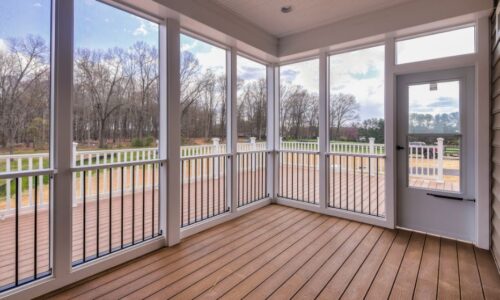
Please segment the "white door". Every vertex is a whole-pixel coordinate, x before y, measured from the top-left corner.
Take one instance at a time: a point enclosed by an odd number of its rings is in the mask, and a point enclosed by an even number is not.
[[[474,119],[474,67],[399,76],[397,86],[397,105],[398,109],[397,124],[397,153],[398,167],[397,208],[397,224],[401,227],[468,241],[475,241],[475,211],[473,174],[474,166],[474,147],[473,143]]]

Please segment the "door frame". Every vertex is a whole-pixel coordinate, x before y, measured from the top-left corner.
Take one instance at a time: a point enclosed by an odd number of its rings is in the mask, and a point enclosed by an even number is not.
[[[395,161],[395,138],[396,128],[391,119],[396,119],[396,76],[401,75],[422,72],[473,66],[475,67],[475,93],[474,97],[475,113],[475,130],[474,134],[475,162],[475,169],[470,171],[475,175],[476,205],[476,231],[474,244],[478,247],[484,249],[489,249],[491,244],[491,163],[490,116],[491,112],[490,107],[491,97],[490,74],[491,70],[490,61],[490,33],[489,29],[490,23],[488,16],[482,16],[475,20],[476,36],[476,53],[419,62],[396,65],[395,60],[386,62],[386,102],[391,106],[385,108],[391,110],[386,114],[392,118],[387,117],[386,139],[388,160]],[[394,192],[394,218],[396,218],[397,200],[395,193],[397,187],[395,183],[387,191],[389,197],[389,192]],[[396,171],[394,163],[393,173],[393,179]],[[389,40],[395,41],[395,37],[388,37]],[[394,58],[395,49],[391,49],[393,53]],[[389,49],[386,45],[387,53]],[[393,139],[389,139],[392,135]]]
[[[473,136],[475,124],[474,103],[474,67],[463,67],[450,69],[399,75],[397,79],[397,92],[398,102],[397,109],[398,113],[396,121],[397,132],[396,143],[405,147],[404,154],[396,150],[397,172],[397,196],[401,205],[408,200],[402,197],[414,197],[423,198],[422,201],[435,208],[431,210],[442,209],[448,210],[450,214],[469,222],[462,222],[462,228],[453,225],[453,220],[431,218],[427,218],[426,207],[412,206],[411,212],[421,215],[416,220],[407,214],[408,220],[401,220],[405,214],[400,205],[398,209],[397,225],[407,229],[426,232],[473,242],[475,231],[468,228],[477,226],[475,211],[477,208],[475,204],[465,201],[459,202],[448,199],[435,199],[424,194],[428,192],[434,192],[439,195],[454,197],[462,197],[467,200],[475,197],[474,173],[475,153]],[[460,191],[456,192],[414,187],[409,186],[408,170],[409,166],[408,155],[408,144],[407,137],[412,135],[408,133],[409,86],[424,84],[431,82],[450,82],[459,80],[460,148],[460,164],[459,168],[460,176]],[[423,136],[442,136],[439,134],[423,134]],[[472,214],[470,209],[475,210]]]

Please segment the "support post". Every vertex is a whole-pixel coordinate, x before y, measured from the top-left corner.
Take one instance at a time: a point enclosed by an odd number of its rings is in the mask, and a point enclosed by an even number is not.
[[[327,169],[329,136],[328,135],[328,98],[329,100],[328,91],[328,59],[326,51],[321,51],[319,58],[319,132],[318,142],[319,150],[319,200],[319,207],[323,210],[327,208],[328,194],[328,183],[327,185],[328,176]]]
[[[159,25],[159,122],[159,135],[156,141],[156,149],[147,149],[148,157],[146,157],[146,151],[142,150],[142,153],[136,152],[136,160],[145,161],[151,159],[151,151],[154,151],[153,155],[153,159],[160,159],[165,160],[168,158],[167,145],[167,140],[169,136],[168,127],[168,91],[168,82],[169,78],[168,73],[167,31],[165,19]],[[159,220],[163,236],[168,236],[164,243],[169,244],[169,226],[167,222],[171,218],[168,214],[170,209],[168,201],[169,197],[168,192],[168,186],[169,168],[168,163],[161,163],[159,167],[159,178],[158,182],[159,208],[160,213]],[[135,168],[135,178],[139,178],[139,168]],[[172,230],[172,237],[176,237],[176,230]],[[175,222],[175,216],[172,216],[173,221]],[[174,200],[179,201],[180,197]],[[133,183],[131,180],[131,189]]]
[[[50,260],[53,264],[54,276],[63,280],[71,275],[72,257],[71,253],[72,245],[72,204],[70,200],[72,196],[72,153],[73,147],[72,140],[73,68],[73,52],[74,0],[55,0],[53,8],[52,27],[51,60],[53,68],[51,74],[51,109],[51,148],[50,167],[57,170],[53,184],[52,211],[51,216],[53,216],[51,227],[53,231],[52,240],[53,250]]]
[[[237,48],[230,48],[226,53],[227,69],[228,73],[226,77],[227,83],[227,119],[229,120],[228,124],[227,133],[228,137],[226,145],[226,150],[229,154],[225,172],[226,179],[229,184],[226,184],[226,191],[229,196],[228,201],[232,213],[236,212],[238,207],[237,190],[236,186],[237,182],[237,141],[238,136],[237,131]]]
[[[166,153],[168,160],[167,192],[168,190],[166,211],[167,215],[167,242],[168,246],[172,246],[180,242],[180,229],[181,225],[180,216],[181,212],[180,199],[180,167],[180,155],[181,139],[180,134],[181,128],[180,83],[180,28],[179,21],[174,19],[167,19],[166,26],[161,26],[161,33],[165,41],[163,47],[165,60],[161,65],[163,70],[166,70],[166,91],[167,97],[166,101],[167,105],[167,119],[166,117],[167,130],[166,134],[168,147]]]
[[[268,155],[268,191],[273,202],[276,202],[279,188],[279,151],[281,148],[281,139],[279,129],[279,108],[280,96],[279,85],[280,81],[279,74],[279,66],[272,64],[267,66],[266,70],[267,80],[267,107],[268,111],[267,116],[268,125],[267,126],[267,146],[270,151]]]

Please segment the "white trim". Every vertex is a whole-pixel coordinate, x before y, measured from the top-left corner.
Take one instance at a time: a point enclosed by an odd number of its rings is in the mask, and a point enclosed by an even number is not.
[[[232,48],[234,52],[235,50],[238,57],[239,56],[246,59],[247,59],[253,62],[261,65],[265,67],[268,67],[270,64],[271,63],[261,59],[260,59],[250,54],[249,54],[242,50],[238,50],[237,48]]]
[[[123,3],[121,0],[95,0],[98,2],[108,5],[112,7],[131,14],[138,17],[145,19],[151,22],[156,23],[160,25],[163,21],[164,20],[163,18],[149,12],[147,12],[143,10],[139,7]]]
[[[239,217],[250,212],[268,205],[272,203],[271,197],[266,199],[260,200],[237,209],[233,212],[229,212],[194,224],[187,227],[181,229],[181,239],[184,239],[190,236],[208,229],[226,222]]]
[[[461,23],[448,26],[440,27],[434,30],[420,30],[416,32],[413,33],[403,34],[397,37],[395,40],[396,43],[402,41],[414,39],[433,35],[437,34],[450,32],[453,31],[467,28],[472,27],[476,27],[476,23],[468,21],[468,22]],[[477,52],[477,47],[475,47],[475,52]],[[476,35],[475,42],[477,41],[477,37]]]
[[[384,85],[385,93],[384,114],[385,134],[385,153],[386,157],[385,162],[385,206],[387,225],[390,228],[394,228],[397,218],[397,203],[396,199],[397,191],[397,154],[395,150],[397,140],[397,128],[396,124],[397,116],[396,79],[394,71],[395,43],[393,38],[389,37],[385,41],[385,68]]]
[[[387,223],[385,218],[381,217],[372,216],[334,208],[330,208],[322,209],[317,205],[312,203],[302,202],[294,200],[278,197],[276,204],[297,208],[322,214],[360,222],[382,227],[391,228]]]
[[[481,248],[486,249],[490,249],[491,231],[491,174],[490,170],[491,166],[491,159],[490,121],[491,115],[490,72],[491,68],[490,61],[490,21],[489,17],[484,17],[478,20],[476,28],[477,44],[477,56],[475,80],[476,101],[475,134],[475,151],[476,157],[475,168],[476,212],[476,220],[477,224],[476,229],[476,245]]]
[[[160,165],[159,174],[159,195],[160,227],[162,231],[162,234],[165,238],[168,234],[168,229],[169,227],[167,223],[168,217],[168,186],[167,182],[168,174],[168,163],[167,159],[168,155],[168,145],[167,141],[168,133],[168,77],[168,66],[167,35],[168,31],[166,21],[162,20],[159,25],[159,90],[159,114],[160,120],[159,137],[159,157],[162,162]]]
[[[225,44],[216,41],[200,33],[198,33],[194,31],[180,27],[180,34],[202,42],[214,47],[222,49],[228,51],[232,48],[231,47]]]

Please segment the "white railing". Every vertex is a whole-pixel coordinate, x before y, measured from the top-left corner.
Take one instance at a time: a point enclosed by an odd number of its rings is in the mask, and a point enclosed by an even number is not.
[[[423,177],[429,179],[433,179],[439,182],[444,182],[444,174],[443,170],[444,166],[444,153],[443,138],[437,138],[437,145],[410,145],[408,150],[409,164],[408,168],[409,176],[416,177]]]
[[[119,149],[107,150],[76,151],[77,144],[73,143],[74,151],[73,163],[74,167],[89,167],[102,165],[159,160],[158,148]],[[409,160],[409,175],[443,182],[443,162],[444,154],[443,139],[438,137],[436,145],[410,145],[408,150]],[[0,166],[4,166],[4,173],[23,171],[37,171],[46,169],[48,165],[48,153],[43,153],[30,154],[0,155]],[[331,153],[379,155],[385,153],[385,144],[376,144],[374,138],[370,138],[368,143],[330,142],[330,149]],[[213,138],[212,144],[204,145],[181,146],[181,158],[198,157],[225,153],[227,145],[219,143],[219,138]],[[280,149],[287,151],[319,151],[319,142],[281,141]],[[265,151],[268,145],[264,142],[256,142],[256,138],[250,138],[249,143],[237,143],[237,152]],[[0,202],[0,217],[3,212],[15,208],[13,204],[13,192],[11,188],[12,179],[5,179],[5,203]],[[74,190],[73,201],[74,205],[83,198],[83,179],[82,172],[73,172]],[[32,177],[19,178],[21,187],[24,179],[28,181],[27,187],[22,191],[23,197],[27,197],[27,201],[21,201],[25,207],[32,207],[34,199],[33,182]],[[87,188],[87,197],[96,196],[92,171],[87,173],[89,184]],[[41,184],[39,188],[39,203],[47,203],[48,193],[48,187]],[[132,174],[131,167],[126,167],[124,171],[127,180],[125,189],[126,193],[131,191]],[[103,182],[107,182],[109,170],[102,170]],[[151,182],[148,177],[145,182]],[[121,190],[121,185],[115,188]],[[149,168],[147,174],[151,174]]]

